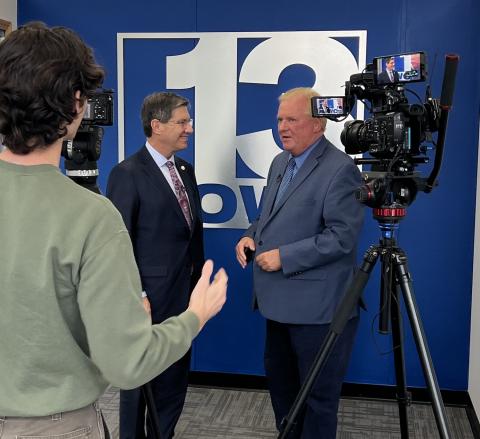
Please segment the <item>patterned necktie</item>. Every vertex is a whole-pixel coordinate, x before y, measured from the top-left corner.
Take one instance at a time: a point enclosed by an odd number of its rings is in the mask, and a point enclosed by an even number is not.
[[[175,193],[181,209],[190,229],[192,229],[192,219],[191,212],[188,200],[186,193],[185,188],[181,182],[176,172],[174,165],[172,161],[167,161],[166,165],[170,173],[171,178],[173,183]]]
[[[296,173],[296,163],[295,158],[291,157],[288,163],[280,185],[277,194],[275,202],[274,207],[276,207],[286,191],[290,183],[294,177]]]

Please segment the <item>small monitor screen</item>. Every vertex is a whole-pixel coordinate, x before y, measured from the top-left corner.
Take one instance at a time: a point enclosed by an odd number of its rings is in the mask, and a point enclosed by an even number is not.
[[[92,120],[94,117],[94,103],[90,101],[87,101],[87,104],[85,112],[83,118],[85,120]]]
[[[417,53],[412,53],[379,57],[374,59],[374,64],[376,71],[376,78],[377,84],[390,84],[422,81],[426,80],[425,54],[422,52],[415,52]]]
[[[345,111],[345,97],[341,96],[334,96],[332,97],[316,97],[312,98],[312,113],[314,117],[333,116],[341,116],[347,114]]]

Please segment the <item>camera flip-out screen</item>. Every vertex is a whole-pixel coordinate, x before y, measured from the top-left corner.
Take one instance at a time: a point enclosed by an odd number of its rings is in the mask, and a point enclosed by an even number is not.
[[[86,125],[96,125],[109,126],[113,125],[113,92],[109,90],[102,90],[94,93],[87,98],[87,106],[83,118],[82,123]]]
[[[399,83],[425,81],[426,79],[426,62],[424,52],[417,52],[413,53],[386,56],[375,58],[373,63],[376,75],[376,80],[377,84],[382,84]]]
[[[311,102],[312,104],[312,115],[315,117],[338,116],[343,116],[348,114],[345,107],[345,97],[341,96],[333,96],[327,97],[324,96],[320,97],[313,97]]]

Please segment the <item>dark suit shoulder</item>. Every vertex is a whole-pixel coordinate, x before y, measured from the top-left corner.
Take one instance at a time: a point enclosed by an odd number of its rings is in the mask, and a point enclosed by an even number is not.
[[[337,161],[341,163],[349,163],[354,164],[353,160],[349,155],[342,151],[329,141],[326,139],[327,142],[325,152]]]
[[[323,175],[329,175],[332,180],[345,173],[354,175],[356,180],[360,181],[360,172],[357,166],[349,155],[339,149],[334,145],[329,142],[325,146],[324,154],[318,159]]]
[[[275,156],[272,162],[272,165],[279,162],[286,161],[290,153],[288,151],[284,150]]]
[[[145,151],[148,152],[145,147],[144,147],[139,150],[133,154],[129,156],[119,163],[112,168],[112,171],[117,169],[126,172],[130,172],[136,168],[140,163],[144,162],[145,158]]]

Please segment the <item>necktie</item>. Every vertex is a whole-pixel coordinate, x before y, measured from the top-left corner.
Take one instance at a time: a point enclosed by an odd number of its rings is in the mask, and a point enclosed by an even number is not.
[[[170,173],[171,178],[174,186],[174,191],[184,216],[187,222],[190,229],[192,228],[192,219],[190,207],[188,201],[186,194],[185,188],[181,182],[176,172],[174,165],[172,161],[167,161],[166,165]]]
[[[278,204],[281,199],[286,191],[290,183],[294,177],[296,173],[296,163],[294,158],[292,156],[288,163],[280,185],[277,194],[274,207]]]
[[[394,82],[393,73],[391,70],[388,71],[389,73],[390,82]]]

